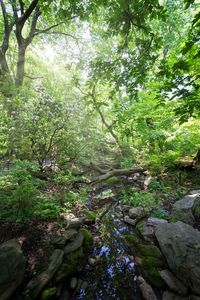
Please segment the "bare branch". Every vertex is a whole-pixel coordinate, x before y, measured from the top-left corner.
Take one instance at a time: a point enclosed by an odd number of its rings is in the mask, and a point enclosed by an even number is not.
[[[24,76],[32,80],[42,79],[44,77],[40,76],[37,76],[37,77],[25,74],[24,75]]]
[[[19,0],[20,7],[21,15],[25,14],[24,13],[24,2],[21,0]]]
[[[29,6],[22,16],[19,21],[20,23],[21,28],[23,27],[26,21],[32,13],[36,7],[39,1],[40,0],[33,0],[30,4]]]

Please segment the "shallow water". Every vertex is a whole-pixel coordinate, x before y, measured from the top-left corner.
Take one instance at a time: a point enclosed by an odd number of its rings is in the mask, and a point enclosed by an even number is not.
[[[82,274],[81,278],[89,283],[88,288],[79,290],[71,299],[78,300],[86,299],[91,300],[105,300],[109,299],[124,300],[134,300],[138,299],[137,296],[136,282],[134,258],[125,245],[123,238],[123,234],[128,233],[130,234],[131,228],[119,219],[116,215],[114,205],[102,220],[102,224],[100,228],[101,238],[102,243],[100,247],[95,246],[91,256],[101,256],[100,261],[96,266],[88,267],[84,274]]]

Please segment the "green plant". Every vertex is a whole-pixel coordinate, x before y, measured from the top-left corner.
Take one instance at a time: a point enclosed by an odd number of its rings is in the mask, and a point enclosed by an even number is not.
[[[38,188],[41,184],[40,180],[36,179],[31,175],[33,171],[37,170],[37,166],[29,162],[25,161],[15,161],[12,167],[12,169],[4,173],[0,178],[0,189],[1,187],[0,198],[1,212],[0,217],[11,221],[20,222],[24,222],[32,216],[34,208],[36,196],[39,193]]]
[[[152,214],[154,217],[161,218],[167,218],[169,215],[167,211],[160,209],[155,209],[157,210],[153,210]]]
[[[53,196],[49,196],[43,195],[37,199],[37,202],[34,209],[34,215],[36,215],[43,219],[46,219],[57,218],[62,211],[63,213],[64,208],[59,204],[57,198]]]
[[[149,207],[154,206],[159,204],[160,200],[153,194],[149,192],[143,191],[136,191],[132,193],[125,193],[127,192],[122,193],[121,203],[133,206],[138,206]]]

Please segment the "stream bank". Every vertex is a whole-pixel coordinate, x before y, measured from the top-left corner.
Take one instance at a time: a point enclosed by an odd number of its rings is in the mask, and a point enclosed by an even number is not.
[[[70,214],[66,217],[61,229],[51,234],[51,245],[52,255],[43,272],[38,273],[35,277],[18,289],[11,299],[28,300],[37,299],[41,300],[56,299],[62,300],[95,299],[119,299],[172,300],[176,299],[199,300],[198,290],[200,269],[198,246],[200,242],[199,231],[192,228],[197,226],[197,214],[200,202],[200,191],[193,191],[172,206],[170,218],[164,219],[151,216],[151,211],[140,206],[132,207],[119,204],[119,195],[120,187],[115,185],[105,185],[94,193],[90,193],[91,201],[84,208],[80,208],[76,215]],[[187,277],[184,270],[195,270],[195,274],[187,271]],[[173,239],[174,231],[180,239]],[[171,245],[169,249],[174,249],[166,252],[167,245]],[[35,295],[29,293],[30,289],[34,290]],[[24,270],[24,259],[20,260]],[[176,256],[176,264],[171,263]],[[94,240],[93,245],[92,236]]]

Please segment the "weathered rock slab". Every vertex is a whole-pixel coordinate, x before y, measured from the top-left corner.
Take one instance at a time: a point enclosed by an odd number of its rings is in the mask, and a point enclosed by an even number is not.
[[[165,257],[170,268],[176,276],[181,281],[195,293],[195,294],[200,295],[200,254],[200,232],[196,229],[189,225],[179,221],[175,223],[162,224],[158,227],[155,234],[161,249],[161,250]]]
[[[30,299],[37,299],[38,296],[43,289],[46,285],[53,277],[56,272],[62,263],[63,259],[64,252],[62,250],[58,249],[56,249],[53,253],[50,259],[50,263],[47,270],[46,270],[31,280],[28,284],[26,293],[30,295],[32,298]]]
[[[21,247],[19,243],[16,239],[12,239],[0,245],[0,298],[1,300],[5,300],[9,299],[15,290],[22,282],[24,276],[25,270],[25,258],[22,252]]]
[[[74,251],[78,250],[82,245],[83,244],[84,236],[82,233],[83,232],[79,232],[76,237],[74,241],[70,242],[69,244],[65,246],[64,251],[65,254],[67,254]]]
[[[174,276],[172,272],[166,269],[166,270],[159,271],[159,273],[161,277],[165,282],[170,289],[170,290],[174,291],[183,296],[185,296],[187,293],[187,289],[183,283]]]
[[[178,220],[188,224],[193,225],[195,221],[193,213],[194,210],[197,205],[200,204],[200,193],[197,189],[197,191],[192,191],[191,194],[187,195],[180,200],[176,202],[173,206],[171,216],[171,220],[177,221]]]
[[[166,291],[163,293],[162,300],[189,300],[189,298],[187,297],[183,297],[174,293],[173,293],[169,291]]]
[[[143,297],[146,300],[157,300],[157,298],[152,288],[149,284],[147,284],[145,280],[140,276],[138,279],[139,287]]]

